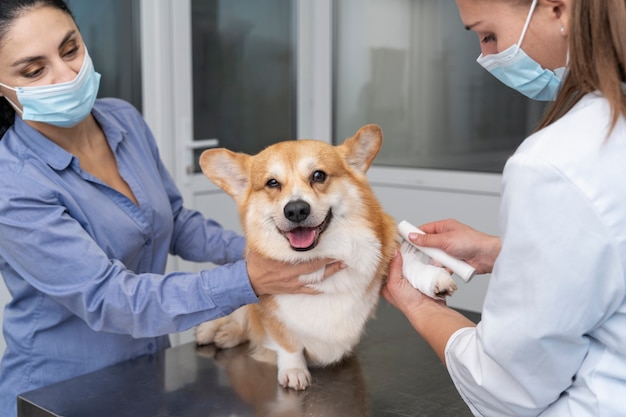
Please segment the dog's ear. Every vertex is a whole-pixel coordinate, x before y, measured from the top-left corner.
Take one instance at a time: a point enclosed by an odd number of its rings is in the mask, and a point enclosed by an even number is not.
[[[249,178],[247,174],[247,163],[249,156],[242,153],[236,153],[223,148],[217,149],[210,149],[203,152],[200,157],[199,163],[203,173],[212,181],[235,199],[245,191],[249,184]]]
[[[360,128],[353,137],[349,138],[339,147],[349,165],[361,172],[364,173],[368,170],[379,151],[382,145],[382,141],[383,137],[382,130],[378,125],[370,124]]]

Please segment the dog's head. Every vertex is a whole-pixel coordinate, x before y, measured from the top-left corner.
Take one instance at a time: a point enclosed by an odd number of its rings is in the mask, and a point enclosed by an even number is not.
[[[237,204],[248,243],[256,250],[274,259],[292,260],[332,255],[345,240],[341,236],[349,236],[359,224],[366,220],[371,207],[380,207],[367,183],[365,174],[379,151],[382,143],[382,131],[377,125],[366,125],[341,145],[335,146],[316,140],[297,140],[275,143],[254,156],[222,149],[213,149],[203,152],[200,158],[200,166],[207,177],[233,197]]]

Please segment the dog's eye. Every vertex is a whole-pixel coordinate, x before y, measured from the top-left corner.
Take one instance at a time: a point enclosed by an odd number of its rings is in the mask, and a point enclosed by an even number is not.
[[[269,188],[280,188],[281,184],[275,179],[271,179],[266,182],[266,186]]]
[[[325,172],[321,171],[317,170],[319,171],[315,171],[312,175],[311,180],[312,183],[321,183],[325,182],[327,178],[327,174]]]

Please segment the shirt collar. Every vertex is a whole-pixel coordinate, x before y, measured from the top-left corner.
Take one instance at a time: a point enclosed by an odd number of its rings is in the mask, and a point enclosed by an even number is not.
[[[15,119],[14,128],[19,137],[28,138],[25,144],[44,162],[54,169],[60,171],[68,168],[75,157],[71,154],[47,138],[38,131],[24,122],[20,116],[16,114]],[[115,153],[118,146],[123,140],[127,132],[121,124],[111,115],[100,110],[96,100],[92,113],[102,128],[112,150]]]

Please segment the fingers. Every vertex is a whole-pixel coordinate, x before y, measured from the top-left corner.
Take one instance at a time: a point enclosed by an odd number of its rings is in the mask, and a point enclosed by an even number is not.
[[[394,290],[395,288],[403,278],[402,271],[402,256],[400,251],[396,251],[395,255],[392,259],[389,266],[389,270],[388,279],[381,289],[381,295],[389,302],[393,305],[396,305],[394,294]]]
[[[287,263],[267,258],[255,251],[249,251],[246,256],[248,272],[251,283],[257,295],[278,294],[308,294],[312,295],[319,294],[319,291],[308,286],[331,276],[346,267],[345,263],[329,258],[323,258],[295,264]],[[305,276],[310,276],[309,280],[301,278]]]
[[[397,250],[396,254],[390,263],[389,270],[389,275],[388,280],[394,280],[403,279],[402,270],[402,266],[403,264],[401,252]]]
[[[296,293],[314,295],[319,294],[321,292],[310,287],[306,280],[302,281],[304,276],[313,274],[319,276],[319,272],[323,267],[323,273],[321,279],[324,280],[342,269],[346,268],[346,265],[340,261],[336,261],[328,263],[330,259],[323,259],[310,262],[305,265],[306,271],[313,270],[313,272],[301,274],[299,274],[295,277],[294,282],[301,284],[297,289]],[[322,262],[322,267],[317,265]],[[314,281],[318,282],[319,277]]]
[[[310,284],[307,280],[302,278],[307,275],[314,275],[319,276],[319,271],[323,268],[322,280],[323,280],[331,276],[340,270],[345,268],[346,266],[343,262],[339,261],[330,262],[330,259],[320,259],[302,264],[304,273],[296,272],[293,278],[293,283],[294,287],[292,293],[315,295],[319,294],[321,292],[309,286]],[[314,282],[319,282],[317,277]]]
[[[330,258],[323,258],[319,259],[316,259],[309,261],[291,265],[284,264],[285,267],[288,267],[293,275],[304,275],[312,273],[330,265],[334,263],[335,260]],[[333,271],[332,273],[336,272],[333,266]],[[323,276],[326,277],[326,272]]]
[[[410,233],[409,238],[412,242],[419,246],[430,247],[437,247],[441,248],[443,243],[444,239],[441,235],[437,234],[426,234]]]
[[[339,261],[336,261],[326,265],[323,277],[323,279],[325,279],[331,276],[337,272],[345,268],[346,268],[346,266],[343,262]]]
[[[312,288],[308,286],[303,286],[293,293],[308,295],[316,295],[321,294],[321,292]]]
[[[327,278],[339,271],[347,267],[345,263],[341,261],[337,261],[333,259],[329,258],[322,258],[305,262],[290,266],[291,270],[294,275],[306,275],[317,271],[324,268],[323,280]]]
[[[451,231],[463,225],[455,219],[447,219],[443,220],[427,223],[420,226],[418,228],[428,234],[437,234]]]
[[[418,228],[424,232],[428,234],[432,234],[437,233],[437,232],[439,228],[438,224],[441,222],[430,222],[432,223],[427,223],[419,226]]]
[[[428,234],[433,234],[442,233],[447,231],[451,229],[455,220],[451,219],[441,220],[427,223],[420,226],[418,228]]]
[[[427,223],[420,226],[418,228],[426,234],[412,233],[409,234],[409,240],[419,246],[440,248],[442,249],[449,244],[449,234],[461,226],[459,222],[453,219],[449,219]]]

